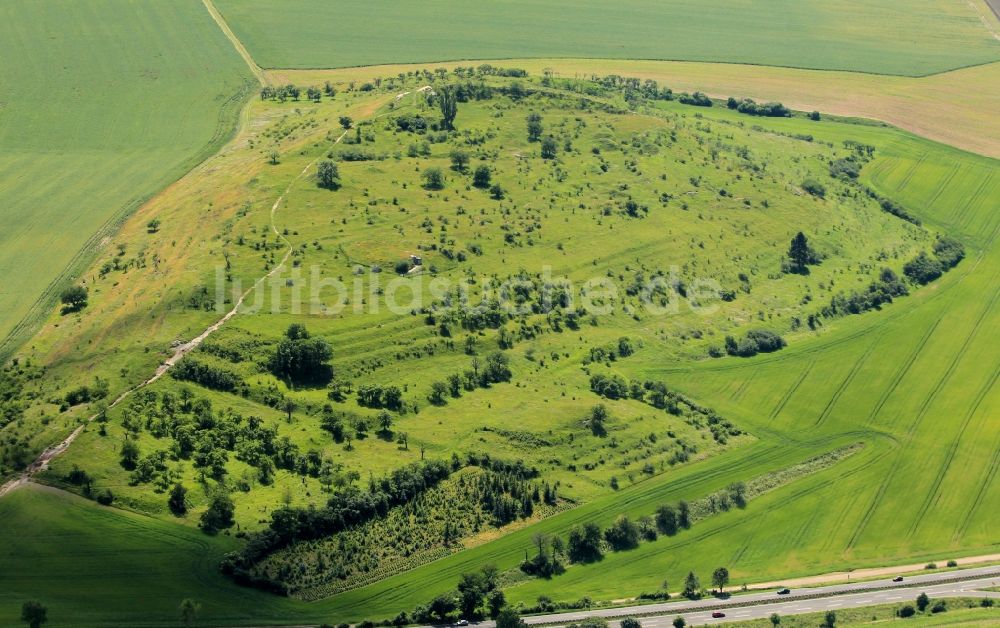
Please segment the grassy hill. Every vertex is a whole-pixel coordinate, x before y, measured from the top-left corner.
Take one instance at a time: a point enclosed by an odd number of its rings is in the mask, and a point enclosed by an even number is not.
[[[0,48],[5,58],[18,60],[0,67],[0,204],[3,210],[0,238],[0,272],[5,277],[0,293],[0,354],[7,354],[35,330],[68,280],[79,276],[96,251],[120,227],[122,219],[153,194],[217,150],[233,131],[239,108],[250,87],[250,73],[199,2],[181,0],[141,4],[117,0],[88,0],[49,3],[29,2],[10,4],[1,9]]]
[[[220,0],[218,7],[259,64],[269,68],[339,67],[400,62],[426,62],[467,59],[542,57],[571,57],[711,61],[907,75],[921,75],[998,60],[1000,45],[988,28],[999,29],[987,7],[939,0],[921,0],[907,3],[904,11],[891,0],[868,2],[849,0],[791,2],[784,0],[733,3],[720,0],[629,1],[612,5],[590,0],[569,4],[560,1],[532,2],[512,0],[486,5],[447,0],[416,4],[402,1],[333,3],[299,0],[278,5],[260,0]]]
[[[119,505],[153,514],[150,526],[173,528],[161,479],[145,482],[119,466],[123,435],[131,430],[143,454],[172,448],[174,437],[155,434],[163,393],[191,389],[223,418],[256,416],[299,449],[376,477],[409,462],[478,450],[537,466],[546,481],[559,481],[562,509],[465,539],[470,548],[310,605],[224,584],[207,560],[191,570],[216,579],[195,594],[206,601],[204,620],[217,625],[278,621],[333,621],[391,617],[455,586],[459,574],[490,562],[512,575],[539,531],[564,535],[576,524],[650,515],[660,504],[703,500],[735,482],[776,481],[746,505],[708,516],[691,528],[546,579],[514,579],[507,598],[532,604],[543,593],[557,600],[618,599],[726,565],[737,582],[996,549],[988,521],[996,503],[995,361],[985,340],[998,324],[993,299],[977,297],[995,281],[996,162],[937,145],[882,125],[830,119],[760,118],[728,110],[657,101],[630,112],[616,89],[597,89],[582,101],[574,83],[523,81],[536,93],[515,101],[506,94],[460,104],[454,135],[405,131],[397,120],[439,116],[434,108],[393,94],[422,84],[418,77],[309,102],[255,103],[252,130],[128,224],[116,242],[172,263],[123,267],[95,281],[93,304],[68,325],[47,324],[30,358],[50,366],[50,378],[28,384],[35,399],[22,426],[8,426],[5,436],[68,429],[87,406],[59,413],[59,397],[97,374],[118,390],[157,364],[172,337],[187,338],[218,315],[201,308],[199,285],[210,286],[218,264],[246,286],[280,261],[286,240],[294,247],[290,267],[257,299],[261,310],[242,314],[189,358],[236,376],[247,386],[236,396],[166,379],[154,386],[154,406],[126,403],[111,412],[105,437],[92,425],[45,478],[64,486],[74,464],[91,474],[95,491],[113,490]],[[438,406],[428,400],[432,383],[471,366],[464,339],[475,338],[480,361],[501,346],[498,328],[467,329],[437,304],[432,325],[425,312],[371,310],[372,286],[398,286],[402,296],[437,279],[477,278],[471,294],[478,298],[487,278],[531,277],[540,263],[579,285],[590,277],[612,278],[623,286],[675,264],[686,286],[701,276],[736,294],[710,310],[655,316],[626,291],[607,312],[574,328],[544,312],[507,319],[511,381],[466,391]],[[839,292],[865,288],[885,265],[898,270],[939,231],[962,239],[969,257],[944,277],[873,313],[827,319],[813,332],[804,322]],[[240,531],[262,527],[277,504],[323,503],[328,497],[320,477],[280,467],[269,484],[234,450],[225,466],[233,494]],[[293,386],[269,373],[268,358],[292,321],[333,344],[335,382],[349,383],[343,403],[330,398],[330,386]],[[635,399],[603,399],[590,390],[589,375],[600,372],[660,383],[717,412],[739,431],[718,437],[695,405],[674,415]],[[191,512],[180,519],[186,540],[171,551],[197,552],[194,526],[215,485],[192,460],[167,459],[166,483],[180,480],[190,488]],[[362,287],[338,313],[287,310],[296,285],[307,294],[313,266],[325,276]],[[2,573],[36,574],[15,590],[47,600],[53,612],[83,604],[19,549]],[[861,166],[861,182],[924,221],[920,227],[888,214],[855,183],[830,177],[830,164],[855,154],[856,143],[874,146],[873,158]],[[786,335],[790,346],[767,356],[707,358],[724,337],[763,327]],[[392,439],[376,434],[377,411],[356,402],[363,384],[400,385],[407,408],[392,412]],[[824,258],[807,276],[780,272],[787,241],[802,228]],[[541,143],[527,140],[525,117],[540,112],[545,133],[556,136],[556,159],[541,157]],[[336,158],[342,185],[334,192],[315,187],[313,163]],[[148,621],[170,622],[184,588],[167,572],[170,589]],[[471,185],[472,170],[488,164],[505,192],[501,201]],[[343,417],[352,440],[337,441],[321,427],[327,402]],[[624,335],[636,346],[632,356],[591,361],[591,349],[613,345]],[[75,560],[83,573],[98,573],[115,560],[112,546]],[[592,432],[586,416],[600,402],[610,410],[606,437]],[[421,254],[424,273],[393,279],[395,264]],[[136,625],[127,611],[97,610],[102,624]],[[421,188],[423,171],[436,167],[446,176],[443,190]],[[115,344],[99,354],[85,350],[111,326],[117,330]],[[692,456],[669,463],[677,438],[698,445]],[[102,514],[98,536],[128,515],[84,505]],[[451,170],[450,154],[459,148],[473,157],[466,172]],[[800,186],[810,176],[825,184],[826,198],[810,197]],[[22,517],[54,499],[20,497]],[[373,120],[342,136],[338,117]],[[854,452],[826,466],[808,462],[846,448]],[[162,232],[149,235],[143,225],[153,216],[163,216]],[[281,400],[296,402],[289,421]],[[337,305],[328,287],[322,304]],[[782,476],[806,464],[811,471]]]

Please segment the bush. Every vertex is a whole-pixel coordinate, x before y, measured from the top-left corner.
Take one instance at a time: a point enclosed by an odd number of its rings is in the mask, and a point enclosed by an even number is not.
[[[921,252],[919,255],[905,264],[903,269],[904,275],[917,284],[924,285],[940,277],[944,273],[944,268],[941,262],[928,256],[925,252]]]
[[[781,103],[777,102],[772,102],[761,104],[757,103],[751,99],[747,98],[740,100],[730,97],[727,102],[728,108],[749,115],[769,117],[787,117],[791,116],[791,111]]]
[[[422,174],[422,178],[425,188],[433,190],[442,190],[445,186],[445,178],[443,173],[440,168],[435,167],[431,167],[424,170]]]
[[[905,605],[897,611],[897,615],[902,618],[908,618],[914,616],[916,612],[915,608],[911,605]]]
[[[920,220],[910,214],[901,206],[893,200],[886,198],[880,198],[879,202],[881,209],[886,212],[911,223],[917,225],[921,224]]]
[[[713,101],[703,93],[699,91],[692,94],[683,93],[677,99],[683,104],[705,107],[713,107]]]
[[[473,186],[482,189],[488,189],[491,185],[491,181],[492,173],[489,167],[485,165],[480,165],[475,170],[473,176]]]
[[[813,178],[807,178],[800,184],[803,190],[817,198],[825,198],[826,190],[824,186]]]
[[[621,516],[611,527],[604,531],[604,537],[613,550],[618,551],[632,549],[639,545],[639,536],[640,532],[638,526],[627,517]]]
[[[286,337],[281,340],[271,361],[272,372],[277,376],[289,380],[302,383],[325,382],[332,378],[332,370],[327,363],[332,357],[332,349],[326,341],[320,338],[311,338],[305,328],[300,325],[291,325],[286,332]]]
[[[860,167],[854,160],[842,158],[831,162],[829,169],[831,177],[838,178],[857,179],[860,173]]]
[[[933,247],[934,254],[943,266],[945,270],[955,267],[964,257],[965,252],[962,244],[955,239],[947,236],[939,236]]]
[[[330,160],[323,160],[317,165],[316,183],[318,187],[330,190],[337,190],[340,186],[339,171],[336,163]]]
[[[582,563],[594,562],[602,557],[600,528],[596,524],[588,523],[580,527],[576,527],[571,530],[568,537],[567,552],[569,557],[573,562]]]
[[[741,340],[737,341],[731,336],[727,336],[725,340],[727,354],[742,357],[749,357],[761,353],[767,353],[777,351],[787,345],[784,339],[776,333],[766,330],[749,330]]]
[[[63,290],[60,296],[60,300],[64,306],[64,313],[73,312],[80,310],[87,305],[88,299],[88,290],[84,286],[78,285],[74,285]]]

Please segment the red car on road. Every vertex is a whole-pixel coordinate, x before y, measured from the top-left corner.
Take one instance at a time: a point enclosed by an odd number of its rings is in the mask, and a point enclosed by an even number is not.
[[[726,616],[724,612],[718,611],[716,611],[711,614],[712,618],[723,618]]]

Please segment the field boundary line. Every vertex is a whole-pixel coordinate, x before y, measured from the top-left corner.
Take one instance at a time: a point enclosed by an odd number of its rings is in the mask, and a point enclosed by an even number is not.
[[[252,84],[248,77],[244,77],[242,84],[220,107],[216,129],[210,139],[194,154],[180,163],[175,171],[169,173],[153,185],[148,193],[128,199],[110,216],[78,250],[60,274],[50,281],[44,292],[38,297],[26,313],[0,341],[0,362],[5,362],[32,337],[45,322],[57,301],[58,293],[66,284],[69,279],[82,274],[95,259],[105,240],[117,234],[126,221],[141,208],[199,167],[224,147],[238,132],[242,115],[239,111],[233,117],[232,106],[242,107],[250,95]]]
[[[264,71],[255,61],[247,49],[231,29],[225,19],[215,6],[212,0],[202,0],[203,4],[208,12],[225,36],[232,44],[238,53],[245,62],[251,71],[262,85],[269,85],[270,83]]]

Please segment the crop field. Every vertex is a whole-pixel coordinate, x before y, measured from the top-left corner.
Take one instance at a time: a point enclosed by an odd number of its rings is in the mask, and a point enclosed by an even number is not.
[[[273,269],[277,279],[249,298],[255,309],[238,315],[180,363],[202,365],[184,381],[168,376],[109,411],[107,423],[92,423],[40,479],[75,492],[113,493],[118,512],[50,489],[23,488],[0,500],[10,539],[21,539],[2,557],[0,615],[12,615],[25,597],[44,599],[57,622],[169,626],[183,597],[199,599],[205,626],[384,619],[454,588],[460,574],[494,563],[505,576],[507,600],[531,606],[541,594],[558,601],[617,599],[680,584],[689,569],[705,575],[725,563],[737,583],[997,551],[991,516],[1000,506],[996,380],[1000,365],[988,341],[1000,328],[995,287],[1000,266],[997,163],[890,127],[830,117],[755,117],[719,106],[698,107],[665,100],[645,101],[633,112],[617,87],[572,80],[519,79],[527,94],[509,91],[514,80],[486,76],[490,97],[459,102],[454,133],[421,126],[440,117],[436,107],[414,92],[428,77],[392,75],[376,86],[295,102],[256,101],[237,140],[132,217],[94,266],[91,305],[69,318],[52,316],[23,358],[50,367],[46,379],[28,379],[25,418],[4,428],[3,451],[35,451],[102,407],[100,402],[60,409],[60,400],[81,385],[109,381],[109,400],[169,355],[170,341],[188,339],[219,317],[216,273],[244,287]],[[222,553],[242,545],[232,537],[260,531],[279,507],[323,506],[334,486],[357,485],[415,463],[476,452],[536,468],[527,485],[557,485],[558,498],[510,521],[459,532],[459,545],[423,538],[437,561],[407,560],[411,569],[375,580],[353,575],[329,597],[312,571],[330,550],[324,540],[277,551],[250,572],[293,583],[292,599],[236,585],[217,572]],[[490,279],[512,286],[549,272],[552,284],[610,277],[624,288],[661,271],[679,279],[660,304],[678,303],[678,312],[658,316],[626,289],[607,312],[581,317],[568,307],[545,310],[534,287],[517,288],[529,310],[498,324],[452,316],[434,281],[469,279],[472,299],[482,297]],[[691,529],[638,544],[546,579],[518,575],[537,533],[565,536],[576,524],[612,525],[623,514],[638,520],[679,499],[693,504],[699,518]],[[838,294],[858,290],[932,246],[940,233],[962,241],[967,258],[940,278],[866,314],[824,317],[814,330],[805,322]],[[270,356],[293,322],[332,345],[332,374],[323,382],[299,382],[277,375]],[[250,417],[317,467],[263,463],[250,451]],[[753,328],[777,331],[789,346],[757,357],[717,357],[728,334],[740,339]],[[203,439],[236,439],[223,463],[187,454],[170,421],[199,426]],[[194,529],[219,486],[231,488],[236,526],[214,537]],[[158,578],[129,579],[135,564],[104,539],[135,524],[154,532],[131,540]],[[804,275],[781,271],[788,240],[801,229],[823,259]],[[619,399],[594,393],[594,373],[651,383],[637,398]],[[701,312],[672,291],[699,278],[718,282],[714,307]],[[79,579],[107,582],[96,605],[47,561],[64,556]],[[402,406],[361,404],[363,387],[400,388]],[[531,112],[556,140],[552,158],[525,135]],[[706,505],[741,481],[751,492],[745,507]],[[466,373],[492,365],[496,352],[506,356],[510,375],[483,381]],[[329,158],[339,167],[336,190],[317,188],[315,168]],[[188,487],[187,512],[171,514],[166,497],[176,482]],[[424,551],[398,519],[389,546]],[[434,385],[454,374],[467,378],[461,388],[434,401]],[[678,401],[676,412],[657,407],[652,391],[662,383]],[[155,588],[158,601],[141,615],[126,602]],[[478,166],[487,166],[500,193],[471,184]],[[876,198],[892,199],[920,226],[881,210]],[[123,469],[126,441],[151,461]],[[860,166],[860,179],[830,174],[845,159]],[[406,305],[399,312],[373,306],[394,292]],[[313,271],[329,280],[318,297],[310,294]],[[803,190],[808,178],[823,182],[823,199]],[[496,474],[480,462],[455,477]],[[437,295],[423,305],[408,305],[418,290]],[[591,415],[599,403],[609,412],[598,430]],[[335,283],[351,286],[339,311]],[[436,168],[444,179],[440,190],[425,175]],[[87,473],[89,492],[73,475],[74,467]],[[155,234],[145,227],[154,216],[163,222]],[[459,492],[454,507],[474,499]],[[293,579],[288,564],[308,575]]]
[[[0,53],[7,60],[0,69],[0,270],[0,354],[6,355],[29,337],[48,314],[60,290],[85,269],[100,246],[121,226],[122,219],[156,192],[216,151],[234,130],[238,110],[251,87],[249,71],[199,3],[180,0],[135,3],[122,0],[67,1],[6,3],[0,11]]]
[[[999,21],[980,3],[939,0],[912,0],[902,7],[892,0],[862,2],[858,0],[731,2],[720,0],[629,0],[611,5],[593,0],[530,2],[515,0],[482,4],[445,0],[416,4],[406,1],[329,3],[312,0],[296,0],[276,4],[262,0],[220,0],[218,7],[259,64],[267,68],[327,68],[405,62],[428,62],[469,59],[543,57],[585,57],[603,59],[655,59],[722,62],[917,76],[1000,60]]]

